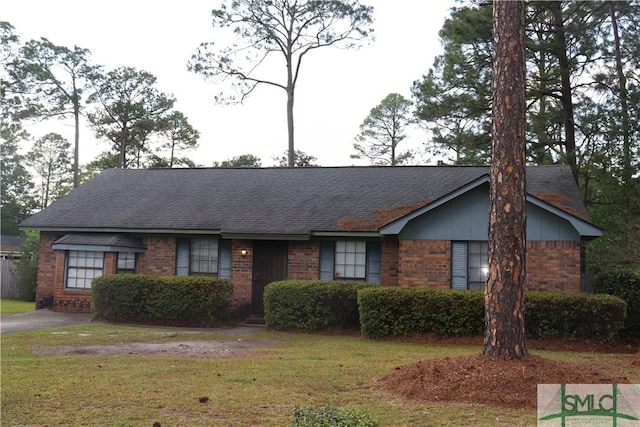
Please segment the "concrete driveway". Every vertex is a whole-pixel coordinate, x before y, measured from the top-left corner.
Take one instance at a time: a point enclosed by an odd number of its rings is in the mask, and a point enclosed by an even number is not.
[[[62,313],[58,312],[54,312],[48,309],[43,309],[32,312],[0,317],[0,335],[36,330],[61,327],[87,324],[91,324],[92,314]],[[199,331],[206,331],[231,334],[244,335],[249,335],[254,334],[265,329],[264,325],[245,324],[235,326],[226,328],[181,328],[173,327],[170,329],[179,329]],[[155,326],[145,326],[151,328],[159,328]],[[132,326],[145,327],[140,325],[130,325]]]
[[[69,326],[87,324],[91,323],[92,314],[62,313],[54,312],[48,309],[42,309],[32,312],[24,313],[8,316],[0,317],[0,335],[43,329]]]

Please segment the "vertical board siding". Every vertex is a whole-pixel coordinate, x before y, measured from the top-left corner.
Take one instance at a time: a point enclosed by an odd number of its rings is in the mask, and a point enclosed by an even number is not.
[[[19,300],[23,299],[25,297],[25,293],[18,285],[16,270],[16,265],[14,260],[2,258],[0,261],[0,298],[4,299]]]

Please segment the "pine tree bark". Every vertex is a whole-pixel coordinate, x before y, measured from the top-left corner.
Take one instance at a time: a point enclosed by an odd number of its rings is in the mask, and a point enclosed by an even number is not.
[[[527,355],[525,336],[525,306],[524,296],[526,241],[526,177],[525,160],[526,156],[525,141],[525,5],[523,1],[494,0],[493,21],[494,47],[493,68],[493,104],[492,155],[490,175],[489,268],[489,275],[485,288],[485,317],[486,325],[483,354],[508,359],[519,359]]]

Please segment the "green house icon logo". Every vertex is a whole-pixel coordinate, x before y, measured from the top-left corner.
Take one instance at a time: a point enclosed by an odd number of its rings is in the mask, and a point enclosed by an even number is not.
[[[582,425],[621,426],[640,426],[640,420],[637,413],[639,403],[637,393],[632,393],[633,389],[628,393],[623,392],[624,385],[613,384],[609,385],[590,385],[586,384],[574,385],[560,384],[562,385],[538,385],[538,426],[561,426]],[[555,392],[550,400],[543,398],[553,392]],[[545,406],[540,407],[541,403]],[[544,386],[550,386],[545,389]]]

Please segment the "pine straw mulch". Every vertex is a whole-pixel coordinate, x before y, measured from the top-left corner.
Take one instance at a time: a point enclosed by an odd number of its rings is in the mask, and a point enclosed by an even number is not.
[[[602,356],[609,362],[585,365],[576,363],[554,361],[537,355],[530,355],[521,360],[499,360],[479,354],[468,356],[439,359],[426,359],[410,365],[401,366],[379,379],[379,387],[406,401],[418,403],[453,402],[494,406],[518,409],[536,409],[537,384],[561,384],[630,383],[629,379],[619,373],[619,369],[640,367],[640,352],[638,352],[637,342],[602,345],[586,342],[568,342],[559,339],[556,341],[528,342],[529,350],[541,349],[567,351],[618,353],[611,356]],[[458,344],[477,343],[481,349],[481,337],[467,340],[458,340]],[[433,342],[439,339],[431,337],[426,339],[422,337],[421,341]]]

